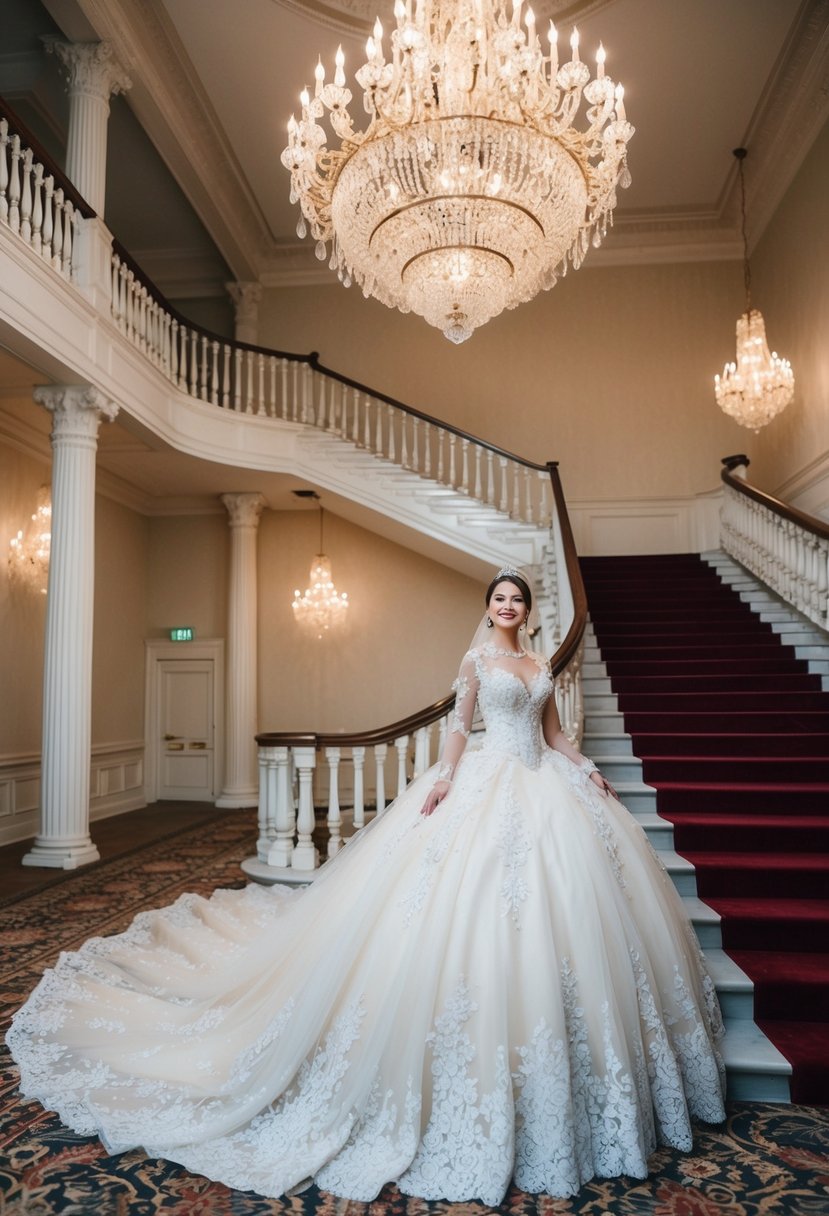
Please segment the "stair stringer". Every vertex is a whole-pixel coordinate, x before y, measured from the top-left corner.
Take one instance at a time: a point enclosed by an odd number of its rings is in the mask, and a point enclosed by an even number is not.
[[[617,791],[622,802],[641,825],[680,894],[699,941],[720,1000],[726,1031],[722,1047],[727,1077],[728,1099],[788,1103],[791,1065],[754,1022],[754,983],[723,949],[719,914],[697,896],[694,864],[677,854],[673,847],[673,825],[657,813],[657,790],[643,782],[641,761],[633,754],[632,738],[624,729],[624,718],[612,689],[592,625],[588,623],[585,638],[583,677],[585,728],[582,749],[594,760]]]

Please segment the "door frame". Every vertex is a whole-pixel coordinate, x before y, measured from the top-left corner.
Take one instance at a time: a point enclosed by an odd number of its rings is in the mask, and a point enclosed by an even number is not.
[[[161,678],[161,660],[213,660],[214,736],[213,800],[217,799],[223,786],[224,730],[224,684],[225,646],[224,639],[208,639],[185,643],[159,638],[145,639],[145,797],[147,804],[156,803],[161,759],[159,712],[159,701]]]

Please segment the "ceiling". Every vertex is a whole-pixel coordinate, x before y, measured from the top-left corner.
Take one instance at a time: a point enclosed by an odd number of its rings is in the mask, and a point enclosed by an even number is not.
[[[829,0],[534,0],[539,20],[553,16],[563,33],[578,23],[583,57],[590,63],[601,40],[607,52],[607,72],[625,85],[627,115],[637,130],[628,150],[633,186],[621,195],[615,229],[602,249],[590,253],[591,263],[739,257],[733,147],[749,147],[746,169],[751,232],[761,232],[829,113]],[[134,83],[125,98],[168,169],[184,191],[234,277],[275,286],[331,281],[331,273],[314,259],[311,239],[301,243],[294,234],[299,211],[289,203],[289,179],[278,158],[286,141],[285,127],[303,85],[311,83],[318,54],[331,66],[338,42],[344,46],[348,79],[365,59],[363,45],[378,10],[387,28],[391,27],[391,0],[145,0],[43,0],[52,18],[69,39],[108,39]],[[156,254],[163,249],[162,225],[156,240]]]

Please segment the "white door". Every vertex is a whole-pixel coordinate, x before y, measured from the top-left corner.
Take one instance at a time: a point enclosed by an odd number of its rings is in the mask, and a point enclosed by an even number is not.
[[[212,802],[214,795],[214,745],[215,725],[214,702],[214,663],[212,659],[161,659],[159,663],[159,711],[157,717],[160,730],[157,798]]]

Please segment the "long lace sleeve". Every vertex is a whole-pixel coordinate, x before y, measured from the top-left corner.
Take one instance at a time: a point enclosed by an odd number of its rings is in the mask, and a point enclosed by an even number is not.
[[[474,658],[469,652],[464,658],[457,678],[452,687],[456,694],[455,704],[450,717],[449,726],[441,757],[438,777],[443,780],[451,780],[458,762],[463,754],[472,724],[479,684]]]

